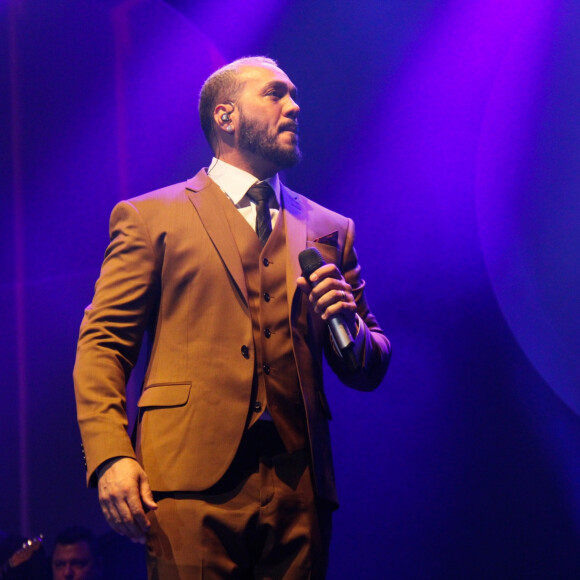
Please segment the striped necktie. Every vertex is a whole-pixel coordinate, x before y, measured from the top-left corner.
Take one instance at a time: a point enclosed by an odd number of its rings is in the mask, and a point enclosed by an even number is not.
[[[256,203],[256,232],[263,246],[265,245],[272,231],[272,227],[269,203],[269,199],[273,192],[271,186],[266,182],[261,182],[253,185],[248,191],[246,195]]]

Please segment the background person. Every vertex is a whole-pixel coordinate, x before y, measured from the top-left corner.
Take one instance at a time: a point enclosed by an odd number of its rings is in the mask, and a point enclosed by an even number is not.
[[[97,580],[102,578],[102,561],[98,543],[96,537],[89,529],[79,526],[65,528],[56,538],[51,563],[53,580]]]

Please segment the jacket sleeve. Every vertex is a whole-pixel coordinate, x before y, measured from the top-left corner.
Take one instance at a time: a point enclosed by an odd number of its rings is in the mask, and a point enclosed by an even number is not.
[[[361,276],[361,270],[354,247],[355,231],[354,222],[348,218],[341,265],[342,274],[351,287],[357,307],[358,321],[358,333],[355,341],[357,353],[360,359],[360,369],[355,372],[348,370],[342,358],[332,345],[329,337],[324,341],[325,354],[330,366],[344,384],[352,388],[365,391],[372,390],[380,384],[384,377],[389,364],[391,353],[391,344],[370,310],[364,294],[365,283]]]
[[[151,308],[157,298],[159,264],[145,224],[137,210],[130,202],[121,202],[113,209],[110,222],[110,240],[96,285],[93,301],[86,309],[81,326],[73,375],[77,408],[77,415],[87,463],[87,482],[92,486],[95,482],[95,470],[103,461],[116,456],[136,457],[127,432],[126,386],[130,373],[136,362]]]

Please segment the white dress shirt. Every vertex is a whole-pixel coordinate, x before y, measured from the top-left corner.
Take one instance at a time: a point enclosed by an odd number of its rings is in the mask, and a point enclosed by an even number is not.
[[[219,159],[213,158],[207,175],[216,183],[234,204],[242,215],[255,231],[256,223],[256,203],[247,196],[246,194],[250,187],[260,182],[256,177],[245,171],[229,164]],[[277,173],[274,176],[265,180],[272,188],[275,195],[270,197],[270,212],[272,224],[272,228],[274,228],[279,211],[280,205],[280,181]]]
[[[217,184],[233,203],[254,230],[256,229],[256,203],[245,195],[250,187],[260,181],[256,177],[245,171],[214,157],[208,171],[208,176]],[[280,206],[280,181],[277,173],[274,176],[265,180],[273,189],[275,196],[270,196],[270,212],[273,228],[276,222]],[[355,313],[356,332],[354,336],[354,351],[360,358],[363,346],[362,336],[359,331],[360,325],[360,317]],[[336,345],[331,333],[331,338],[336,351],[340,356],[340,351]],[[264,418],[271,418],[266,410]]]

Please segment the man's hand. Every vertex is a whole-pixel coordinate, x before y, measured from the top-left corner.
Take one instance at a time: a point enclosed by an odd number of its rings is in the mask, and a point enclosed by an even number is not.
[[[342,315],[353,337],[357,332],[355,320],[356,308],[351,286],[346,282],[341,273],[335,264],[326,264],[310,274],[310,283],[302,276],[297,279],[297,285],[308,297],[310,302],[313,306],[315,312],[319,314],[323,320],[327,321],[332,316],[338,314]]]
[[[137,461],[128,457],[121,457],[113,460],[105,466],[99,476],[98,484],[99,500],[104,516],[113,530],[128,537],[134,542],[145,543],[150,524],[143,507],[154,510],[158,505],[154,502],[152,492],[145,472]]]

